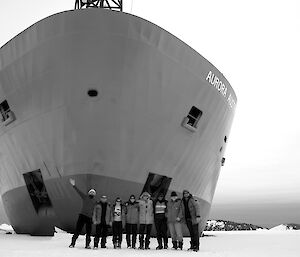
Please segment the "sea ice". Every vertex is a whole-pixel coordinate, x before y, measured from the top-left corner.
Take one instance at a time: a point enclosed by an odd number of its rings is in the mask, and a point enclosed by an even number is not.
[[[118,254],[122,254],[122,257],[141,256],[153,256],[157,257],[162,256],[166,257],[193,256],[197,255],[203,257],[284,257],[300,257],[300,246],[299,242],[300,236],[300,230],[288,231],[274,231],[269,230],[251,231],[232,231],[228,232],[218,231],[205,231],[205,237],[200,239],[201,244],[199,253],[187,251],[189,244],[189,238],[184,239],[184,251],[166,250],[155,250],[157,243],[155,238],[151,239],[150,250],[134,250],[126,248],[125,237],[123,237],[122,250],[115,250],[112,246],[111,237],[108,238],[107,249],[90,250],[84,249],[85,237],[81,235],[78,239],[74,249],[68,248],[72,235],[58,230],[54,237],[34,237],[27,235],[5,234],[5,231],[0,232],[0,257],[39,257],[43,256],[52,257],[66,257],[70,256],[75,257],[99,257],[103,253],[107,257],[114,257]],[[171,239],[169,239],[169,246],[171,246]]]

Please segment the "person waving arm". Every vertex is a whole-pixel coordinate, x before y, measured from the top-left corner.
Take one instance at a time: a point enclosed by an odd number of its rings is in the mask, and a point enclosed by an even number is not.
[[[75,190],[79,195],[82,199],[86,198],[86,196],[82,191],[77,188],[75,181],[75,179],[70,178],[69,181],[71,185],[72,185]]]

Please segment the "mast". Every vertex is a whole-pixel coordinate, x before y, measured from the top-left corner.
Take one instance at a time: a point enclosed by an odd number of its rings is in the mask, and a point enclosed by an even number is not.
[[[122,11],[123,9],[122,0],[76,0],[75,3],[75,9],[94,8],[100,8],[114,10],[118,11]]]

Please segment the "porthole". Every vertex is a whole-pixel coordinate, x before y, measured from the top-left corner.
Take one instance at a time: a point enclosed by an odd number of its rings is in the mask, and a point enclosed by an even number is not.
[[[221,161],[221,166],[224,166],[225,164],[225,160],[227,160],[223,157]]]
[[[97,97],[98,95],[98,90],[94,89],[89,89],[87,93],[89,95],[87,96],[93,97]]]

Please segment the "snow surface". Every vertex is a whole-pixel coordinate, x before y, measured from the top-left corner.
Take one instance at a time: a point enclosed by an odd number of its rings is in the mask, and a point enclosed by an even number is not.
[[[151,239],[150,250],[140,250],[126,249],[124,240],[120,251],[112,249],[111,237],[108,238],[108,249],[89,250],[84,249],[85,237],[81,236],[78,238],[75,249],[68,248],[72,235],[59,230],[54,237],[34,237],[27,235],[7,234],[3,231],[0,231],[0,257],[39,257],[43,256],[50,257],[69,257],[91,257],[104,255],[108,257],[113,257],[120,254],[124,257],[139,256],[173,257],[186,256],[217,257],[300,257],[300,246],[299,242],[300,236],[300,230],[273,231],[269,230],[261,230],[259,231],[213,231],[205,232],[206,237],[200,239],[201,244],[199,253],[187,251],[189,243],[189,238],[184,239],[184,251],[166,250],[155,251],[157,244],[156,239]],[[170,238],[168,243],[171,244]]]

